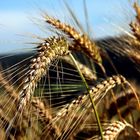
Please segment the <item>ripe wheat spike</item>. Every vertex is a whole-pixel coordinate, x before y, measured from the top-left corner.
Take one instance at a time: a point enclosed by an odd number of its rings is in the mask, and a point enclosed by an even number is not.
[[[70,47],[70,49],[75,50],[82,50],[86,55],[90,57],[96,62],[97,62],[97,64],[101,65],[102,61],[99,50],[97,46],[94,42],[90,40],[88,36],[84,34],[82,35],[74,29],[74,28],[67,24],[63,23],[61,23],[61,21],[51,17],[47,15],[45,17],[45,21],[61,31],[62,31],[66,34],[71,38],[73,39],[74,45]]]
[[[31,63],[29,66],[29,70],[23,83],[22,89],[19,94],[20,95],[19,99],[19,103],[18,110],[22,110],[25,105],[26,107],[26,105],[29,101],[34,92],[36,85],[37,87],[37,82],[39,82],[42,76],[46,74],[46,69],[48,69],[51,63],[60,56],[66,55],[68,52],[68,45],[67,41],[63,38],[62,37],[56,38],[57,37],[54,37],[46,39],[44,43],[43,43],[39,46],[37,48],[38,53],[37,54],[31,61]]]
[[[133,92],[132,94],[132,90],[129,94],[129,92],[125,92],[127,93],[125,94],[121,92],[119,93],[119,97],[117,94],[116,97],[117,95],[116,99],[117,107],[120,109],[124,107],[127,109],[127,108],[130,109],[128,113],[128,115],[130,111],[133,107],[133,111],[135,109],[137,109],[137,102],[136,104],[132,102],[136,101],[135,100],[135,96]],[[107,110],[108,114],[108,116],[110,119],[116,115],[117,113],[117,109],[115,104],[114,101],[110,101],[110,104]],[[123,115],[123,112],[126,110],[122,111],[121,112],[122,116],[125,117],[127,117]]]
[[[127,125],[125,123],[118,121],[111,123],[103,133],[104,137],[104,139],[108,140],[112,140],[116,139],[120,132],[124,130]]]
[[[22,110],[23,112],[25,106],[30,102],[32,96],[33,96],[35,88],[37,85],[37,84],[43,76],[44,75],[46,74],[46,71],[49,67],[52,62],[60,56],[67,55],[68,51],[68,42],[62,37],[57,37],[59,38],[53,37],[46,39],[45,42],[40,44],[37,48],[37,54],[33,57],[35,58],[31,59],[28,72],[25,77],[21,86],[21,90],[19,93],[19,102],[18,100],[17,110],[15,115],[11,121],[11,122],[6,131],[7,135],[7,137],[11,126],[15,121],[19,115],[20,114],[22,114]]]
[[[123,83],[126,83],[126,79],[122,76],[120,75],[118,76],[114,76],[110,77],[107,79],[98,84],[94,87],[92,87],[90,91],[89,91],[92,96],[93,100],[96,101],[104,94],[105,94],[111,89],[117,85],[119,85]],[[74,110],[82,104],[86,103],[87,104],[86,102],[89,100],[89,95],[82,95],[77,98],[79,99],[74,100],[69,104],[65,105],[65,107],[60,110],[57,114],[55,118],[52,120],[55,120],[53,121],[58,120],[64,117],[72,110]],[[90,106],[89,104],[88,106]]]

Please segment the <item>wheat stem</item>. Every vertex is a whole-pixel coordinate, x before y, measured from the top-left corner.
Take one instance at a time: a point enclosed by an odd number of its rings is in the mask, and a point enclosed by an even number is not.
[[[81,78],[84,83],[86,88],[89,95],[90,100],[92,104],[92,107],[95,113],[95,115],[98,125],[102,140],[104,139],[103,136],[102,128],[99,117],[96,107],[91,95],[89,86],[88,85],[85,79],[78,66],[76,61],[75,60],[75,59],[71,53],[69,53],[69,55],[71,58],[73,62],[77,68],[78,71],[80,76],[81,76]]]

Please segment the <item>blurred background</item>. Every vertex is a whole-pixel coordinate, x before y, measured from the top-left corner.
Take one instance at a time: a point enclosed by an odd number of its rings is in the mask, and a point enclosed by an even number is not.
[[[61,0],[31,0],[33,1],[27,0],[1,0],[0,3],[0,53],[6,53],[24,50],[24,48],[30,48],[29,42],[33,42],[31,35],[35,34],[39,36],[44,36],[46,35],[45,31],[43,34],[43,29],[40,28],[41,24],[42,13],[46,12],[49,14],[55,15],[61,19],[65,19],[67,21],[69,18],[66,7],[64,6],[64,2]],[[132,8],[134,1],[126,0],[85,0],[81,0],[77,1],[73,0],[66,0],[69,6],[75,14],[76,14],[77,18],[84,27],[86,32],[86,22],[88,22],[90,29],[91,38],[98,39],[112,36],[116,36],[124,33],[129,30],[128,24],[132,21],[134,12]],[[88,20],[85,16],[84,9],[85,2],[86,4],[88,16]]]

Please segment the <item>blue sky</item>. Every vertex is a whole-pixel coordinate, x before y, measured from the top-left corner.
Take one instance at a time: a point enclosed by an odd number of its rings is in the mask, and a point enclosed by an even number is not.
[[[58,17],[63,20],[70,21],[68,16],[67,11],[64,6],[62,0],[6,0],[1,0],[0,3],[0,53],[4,53],[12,51],[19,51],[24,49],[22,48],[30,48],[30,45],[27,45],[27,42],[33,42],[33,40],[30,36],[31,34],[35,34],[39,36],[43,36],[42,35],[47,37],[47,34],[42,33],[40,29],[41,22],[39,26],[36,25],[41,17],[41,11],[47,11],[47,13],[51,14]],[[128,29],[128,24],[133,18],[133,12],[131,7],[133,3],[129,3],[130,0],[86,0],[86,2],[88,9],[90,27],[92,31],[92,33],[91,37],[96,38],[102,38],[108,36],[113,36],[117,34],[121,34],[123,31],[120,29]],[[85,27],[86,24],[83,9],[83,0],[67,0],[67,2],[70,6],[84,27]]]

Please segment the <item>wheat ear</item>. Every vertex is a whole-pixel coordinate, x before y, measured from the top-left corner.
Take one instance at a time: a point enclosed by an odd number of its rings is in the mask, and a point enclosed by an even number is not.
[[[21,88],[21,90],[19,94],[19,99],[17,107],[17,110],[14,117],[12,119],[9,126],[8,127],[6,131],[6,134],[8,137],[11,126],[15,121],[20,114],[22,114],[22,110],[23,111],[25,106],[30,102],[31,98],[33,95],[35,88],[37,85],[37,84],[43,76],[44,74],[45,76],[46,71],[49,67],[52,62],[60,56],[65,55],[68,53],[68,42],[62,37],[57,37],[59,38],[53,37],[46,39],[45,42],[40,44],[37,48],[37,54],[33,57],[35,58],[31,59],[28,72],[26,75],[25,79],[23,81]]]
[[[108,123],[109,126],[103,131],[104,139],[105,140],[116,140],[121,132],[124,130],[125,130],[126,127],[129,127],[135,131],[138,136],[140,136],[140,132],[130,124],[128,123],[124,120],[125,121],[116,121],[109,124]],[[89,139],[87,140],[99,140],[102,138],[99,136],[95,136]]]
[[[45,42],[37,47],[37,54],[33,59],[32,58],[29,66],[29,70],[27,75],[26,76],[25,81],[24,79],[22,89],[20,92],[19,97],[20,95],[19,101],[18,110],[22,110],[25,105],[30,101],[32,95],[33,95],[36,85],[37,87],[37,82],[40,81],[41,77],[46,74],[46,69],[48,69],[52,61],[53,61],[59,57],[60,56],[66,55],[68,52],[68,45],[67,41],[63,38],[62,37],[56,38],[57,37],[53,37],[45,40]]]
[[[2,86],[6,91],[6,93],[7,93],[12,97],[15,99],[17,98],[17,94],[14,89],[13,86],[11,86],[7,80],[6,80],[0,70],[0,83]]]
[[[106,129],[103,133],[104,137],[104,139],[109,140],[113,140],[117,138],[120,132],[124,130],[127,125],[124,123],[120,121],[116,121],[116,122],[111,123]]]
[[[134,100],[135,96],[134,93],[130,93],[126,92],[128,93],[124,95],[122,94],[118,94],[120,95],[116,97],[116,99],[117,107],[120,108],[127,106],[129,110],[129,108],[130,108],[129,112],[133,107],[133,109],[137,109],[136,105],[134,104],[130,104],[129,106],[129,102],[131,102],[133,98]],[[110,119],[117,114],[117,109],[114,101],[111,101],[109,106],[107,110],[108,114],[108,116]],[[121,113],[122,115],[122,112]]]
[[[132,30],[134,35],[136,38],[134,42],[136,45],[140,45],[136,42],[140,42],[140,9],[139,5],[135,2],[134,4],[134,8],[136,13],[136,21],[130,23],[130,26]]]
[[[112,122],[111,124],[107,124],[109,125],[103,132],[104,140],[113,140],[117,139],[118,136],[120,132],[124,130],[126,128],[127,124],[120,121],[114,121],[116,122]],[[99,140],[102,138],[99,136],[95,136],[89,139],[87,140]]]
[[[108,92],[111,89],[117,85],[119,85],[126,82],[125,78],[123,76],[119,75],[120,76],[113,76],[109,78],[106,80],[105,80],[98,84],[89,91],[92,96],[93,100],[95,101],[100,98],[101,94],[101,93],[105,93],[104,94]],[[84,103],[89,100],[89,95],[81,95],[77,98],[79,99],[74,100],[69,104],[65,105],[65,107],[60,110],[57,114],[55,118],[52,120],[59,120],[61,118],[66,116],[71,110],[75,110],[78,106]]]
[[[97,62],[97,64],[101,65],[102,61],[99,50],[97,46],[94,42],[90,40],[88,36],[84,34],[82,35],[74,29],[74,28],[67,24],[63,23],[61,23],[61,21],[51,17],[47,15],[45,17],[45,21],[56,28],[56,29],[60,29],[59,30],[64,32],[66,34],[71,38],[73,39],[74,43],[74,45],[70,47],[70,49],[75,50],[82,50],[86,55],[90,57],[95,61]]]

